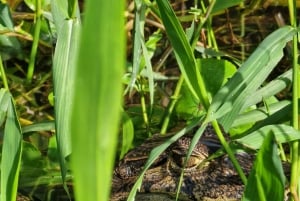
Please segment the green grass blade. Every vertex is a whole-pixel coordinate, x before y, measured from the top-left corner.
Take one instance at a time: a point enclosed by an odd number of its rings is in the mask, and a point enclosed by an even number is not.
[[[275,95],[290,85],[292,81],[292,70],[288,70],[288,71],[279,76],[275,79],[268,83],[264,86],[255,92],[252,96],[247,99],[245,104],[244,107],[246,108],[250,106],[254,105],[262,101],[264,99],[262,98],[267,98]]]
[[[22,128],[22,132],[24,133],[33,132],[42,131],[46,131],[55,130],[55,122],[53,121],[47,121],[45,122],[36,123],[29,125],[25,126]]]
[[[185,168],[191,155],[195,147],[199,141],[200,138],[205,131],[207,124],[201,124],[200,128],[198,129],[194,135],[188,150],[185,160],[184,166]],[[179,182],[178,183],[177,191],[176,196],[176,200],[178,200],[180,192],[181,187],[182,185],[184,173],[185,169],[183,168],[182,168]]]
[[[75,91],[73,99],[74,103],[72,109],[72,150],[71,163],[74,176],[75,198],[79,201],[107,201],[109,198],[115,156],[115,152],[119,127],[119,122],[121,115],[122,85],[122,76],[125,65],[124,2],[125,1],[103,1],[99,7],[99,0],[91,0],[85,2],[85,13],[80,43],[77,65],[76,66],[76,81],[74,84]]]
[[[203,80],[197,67],[196,61],[192,51],[192,49],[186,36],[181,25],[176,16],[171,6],[167,0],[160,0],[156,2],[158,6],[162,20],[166,30],[166,32],[174,50],[175,55],[180,69],[189,88],[194,96],[199,100],[201,100],[205,108],[207,109],[209,104],[208,99]]]
[[[134,28],[136,31],[134,32],[133,53],[133,68],[132,70],[130,83],[128,87],[129,91],[131,92],[134,86],[137,79],[138,74],[140,70],[141,57],[143,37],[145,20],[145,14],[146,6],[143,2],[142,0],[136,0],[134,1],[135,5],[135,9]]]
[[[278,122],[281,122],[288,121],[290,117],[290,111],[292,110],[291,101],[285,100],[278,102],[269,105],[268,109],[264,106],[244,113],[238,116],[232,125],[232,127],[235,127],[247,124],[254,124],[253,120],[255,119],[256,122],[259,122],[259,125],[265,124],[266,125]]]
[[[35,19],[36,21],[34,26],[34,30],[33,41],[31,50],[30,57],[27,74],[27,82],[31,83],[34,72],[36,57],[37,53],[40,36],[42,20],[42,7],[41,9],[42,0],[36,0],[36,4]]]
[[[239,69],[231,79],[227,82],[225,86],[220,89],[213,99],[211,106],[208,112],[209,117],[207,118],[210,120],[221,118],[220,121],[226,131],[229,129],[236,117],[244,108],[245,103],[248,97],[252,95],[263,82],[282,57],[283,55],[283,49],[288,41],[292,39],[293,35],[297,33],[297,30],[290,26],[286,26],[277,30],[268,36],[258,47],[255,51]]]
[[[71,20],[65,20],[60,26],[62,27],[58,33],[58,37],[53,63],[54,94],[55,100],[55,114],[56,134],[60,156],[61,168],[63,179],[66,175],[67,169],[67,164],[65,160],[71,153],[70,125],[70,115],[73,100],[72,99],[74,89],[74,72],[75,60],[77,53],[77,48],[79,39],[80,23],[77,19]]]
[[[289,142],[300,139],[300,132],[292,127],[282,124],[278,124],[280,125],[271,125],[265,126],[250,133],[244,137],[241,138],[237,140],[236,141],[242,144],[247,147],[251,148],[252,149],[258,149],[262,146],[263,142],[266,138],[268,133],[272,132],[275,137],[277,142],[280,143],[284,143]]]
[[[280,158],[279,159],[277,147],[273,133],[269,133],[266,137],[262,146],[256,158],[256,160],[250,174],[243,198],[242,200],[244,201],[263,200],[267,201],[268,200],[284,200],[285,178]]]
[[[2,98],[0,102],[7,106],[7,119],[5,124],[3,144],[2,152],[1,167],[1,200],[10,201],[15,201],[16,199],[18,184],[20,167],[22,151],[22,133],[20,125],[18,119],[13,101],[10,95],[2,89],[1,92]]]

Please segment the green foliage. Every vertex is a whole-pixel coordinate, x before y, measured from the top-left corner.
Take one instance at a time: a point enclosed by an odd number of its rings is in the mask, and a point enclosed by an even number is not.
[[[233,75],[237,68],[230,62],[225,60],[218,60],[214,58],[209,58],[207,59],[197,59],[198,68],[204,81],[204,84],[210,98],[211,99],[217,92],[227,81]],[[188,87],[184,84],[181,89],[181,95],[176,105],[176,114],[181,118],[186,119],[190,119],[195,116],[199,116],[203,115],[203,109],[204,109],[203,105],[192,96]]]
[[[212,9],[212,14],[218,13],[218,12],[222,11],[222,12],[226,9],[233,6],[237,5],[243,2],[242,0],[233,0],[225,1],[215,0],[215,4]]]
[[[207,58],[209,59],[198,59],[197,62],[200,69],[201,77],[202,75],[205,85],[206,89],[211,99],[226,82],[233,76],[236,71],[236,67],[230,62],[226,60],[211,58]]]
[[[7,115],[7,118],[5,124],[3,144],[2,150],[1,169],[1,200],[12,201],[16,200],[17,191],[19,176],[20,167],[22,151],[22,133],[21,129],[16,112],[14,103],[10,94],[5,89],[1,89],[0,93],[1,99],[0,98],[1,104],[1,115]]]
[[[123,72],[125,63],[124,46],[124,1],[112,1],[102,2],[91,0],[84,3],[84,13],[80,13],[77,0],[23,0],[29,11],[27,16],[20,19],[13,0],[9,4],[0,3],[0,52],[4,62],[0,64],[2,81],[5,88],[0,90],[0,126],[4,127],[1,158],[1,200],[15,200],[18,188],[40,189],[29,192],[42,200],[49,196],[52,186],[59,184],[65,186],[75,176],[75,190],[76,200],[108,200],[110,191],[112,171],[116,158],[123,158],[127,152],[146,138],[160,130],[164,135],[169,129],[180,130],[164,143],[153,150],[128,199],[133,200],[136,192],[142,181],[142,177],[155,159],[170,145],[186,133],[197,128],[188,155],[201,136],[207,124],[212,122],[222,143],[230,157],[231,150],[223,138],[217,123],[221,124],[231,137],[230,148],[258,151],[257,158],[246,187],[244,200],[282,200],[285,181],[277,151],[277,145],[285,144],[290,145],[291,152],[286,155],[292,163],[291,189],[295,188],[299,175],[298,132],[297,57],[297,36],[299,32],[293,7],[296,2],[290,0],[291,26],[280,27],[264,39],[246,61],[242,62],[231,53],[219,51],[214,34],[220,33],[219,29],[213,30],[213,19],[233,5],[241,14],[250,12],[263,2],[259,1],[241,8],[238,5],[246,2],[239,0],[200,2],[178,14],[175,5],[166,0],[150,1],[134,0],[135,10],[128,8],[126,28],[132,23],[134,28],[128,30],[128,35],[132,34],[133,42],[129,41],[127,59],[130,67],[124,76]],[[265,81],[279,61],[285,56],[283,50],[288,42],[293,39],[294,69],[287,70],[284,74],[277,73],[275,79]],[[39,106],[38,99],[39,95],[48,98],[54,108],[54,118],[50,114],[41,122],[36,120],[50,105]],[[235,21],[230,21],[231,12],[227,12],[228,23],[225,29],[230,29],[230,35],[239,37],[237,33],[238,27],[228,27]],[[286,89],[286,94],[278,100],[275,95]],[[294,91],[292,101],[289,87],[292,83]],[[36,110],[23,103],[29,100]],[[44,136],[48,136],[45,144],[40,144]],[[126,102],[126,106],[122,109],[122,97]],[[127,88],[122,90],[122,74],[124,84]],[[232,156],[234,167],[239,167]],[[23,81],[27,80],[32,81],[31,85]],[[82,15],[84,20],[83,28],[81,22]],[[46,85],[50,91],[44,91]],[[239,172],[244,182],[243,173]],[[232,48],[236,43],[232,41]]]
[[[243,137],[236,140],[238,142],[242,144],[247,147],[254,149],[259,149],[262,145],[263,142],[267,136],[266,134],[272,132],[276,140],[276,142],[281,143],[285,143],[300,139],[299,131],[290,126],[284,125],[285,124],[281,124],[279,125],[269,125],[256,130],[250,133]]]
[[[21,48],[20,42],[18,41],[16,37],[11,37],[4,35],[1,34],[0,37],[0,49],[1,57],[5,60],[17,55],[20,54]],[[0,3],[0,30],[5,32],[9,30],[10,31],[14,30],[14,26],[11,14],[9,11],[9,7],[1,2]]]
[[[134,128],[133,123],[131,119],[128,114],[124,111],[122,117],[122,145],[121,149],[120,158],[123,158],[126,153],[132,148],[132,144],[134,139]]]
[[[244,104],[247,98],[256,91],[259,86],[263,83],[272,70],[283,56],[283,49],[288,41],[290,41],[297,32],[297,30],[291,27],[287,26],[277,30],[268,36],[258,47],[255,51],[239,69],[232,78],[228,81],[224,87],[222,87],[214,97],[211,105],[208,111],[208,120],[219,119],[226,132],[229,129],[239,113],[244,109]]]
[[[54,56],[53,65],[53,73],[55,104],[54,103],[56,116],[55,121],[58,145],[60,157],[62,175],[64,180],[68,169],[66,159],[71,153],[70,124],[70,119],[71,109],[73,105],[73,99],[75,77],[74,76],[75,70],[74,66],[76,61],[75,59],[77,55],[79,37],[81,25],[80,23],[80,19],[66,19],[67,16],[64,17],[65,20],[59,19],[54,22],[63,22],[55,25],[59,28],[57,32],[57,41],[56,48]],[[58,19],[62,14],[54,12],[53,15]]]
[[[174,50],[174,53],[176,57],[178,65],[184,78],[186,83],[194,97],[202,102],[205,108],[209,107],[208,106],[208,99],[205,88],[204,83],[199,71],[197,69],[197,65],[196,60],[193,54],[192,49],[186,36],[181,25],[176,17],[176,16],[170,5],[167,1],[157,1],[157,4],[160,11],[161,18],[163,22],[170,41]]]
[[[272,132],[269,132],[266,137],[258,153],[248,180],[243,198],[242,200],[244,201],[261,200],[259,201],[276,200],[280,201],[284,200],[285,184],[285,178],[282,166],[281,161],[278,155],[277,145],[274,136]]]

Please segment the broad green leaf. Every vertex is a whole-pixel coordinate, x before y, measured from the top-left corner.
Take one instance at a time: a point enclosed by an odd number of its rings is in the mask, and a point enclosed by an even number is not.
[[[236,67],[228,61],[224,60],[220,60],[213,58],[208,59],[197,59],[197,65],[200,72],[203,78],[205,85],[207,91],[210,97],[213,97],[217,92],[227,81],[236,71]],[[198,117],[205,112],[203,105],[193,97],[188,88],[184,83],[181,89],[180,97],[176,105],[176,114],[181,118],[186,119],[190,119],[193,117]]]
[[[137,180],[131,190],[127,200],[130,201],[134,201],[137,190],[139,189],[142,183],[143,177],[148,168],[150,167],[153,162],[157,159],[159,155],[163,153],[170,145],[176,141],[186,133],[191,130],[201,122],[202,118],[197,118],[199,119],[194,120],[191,124],[181,130],[173,136],[167,140],[162,144],[158,146],[152,150],[144,167],[143,170],[139,176]]]
[[[263,82],[282,57],[283,55],[283,49],[288,41],[292,39],[293,35],[297,33],[297,30],[289,26],[280,28],[268,36],[258,47],[254,52],[238,70],[235,74],[218,92],[214,97],[208,112],[208,121],[219,119],[226,132],[230,128],[237,115],[245,108],[245,103],[248,98],[252,96],[257,89]]]
[[[213,58],[210,58],[206,59],[197,59],[197,63],[204,81],[206,89],[211,97],[213,97],[221,87],[222,86],[231,78],[236,71],[236,67],[230,62],[226,60],[221,60]]]
[[[215,14],[225,10],[226,9],[233,6],[238,5],[244,1],[242,0],[224,0],[226,1],[220,0],[216,0],[216,2],[212,10],[212,14]]]
[[[63,180],[65,176],[68,168],[66,161],[66,157],[71,154],[70,123],[70,118],[71,108],[73,105],[73,93],[76,88],[74,86],[75,79],[74,75],[75,71],[75,65],[78,47],[79,35],[81,24],[77,19],[64,20],[58,32],[58,37],[53,62],[53,69],[54,91],[54,99],[56,135],[58,144],[58,148],[60,156],[61,168]]]
[[[14,31],[14,26],[10,11],[10,9],[7,4],[5,4],[1,2],[0,3],[0,19],[1,29],[5,28],[11,30],[9,31]]]
[[[243,144],[243,145],[252,149],[258,149],[262,146],[263,142],[267,136],[268,133],[272,132],[276,140],[276,142],[280,143],[284,143],[289,142],[300,139],[300,131],[297,130],[290,126],[282,124],[278,124],[280,125],[271,125],[265,126],[252,132],[245,136],[241,138],[236,140],[238,143]]]
[[[194,117],[198,117],[205,114],[205,111],[200,101],[198,100],[191,94],[189,89],[186,84],[183,84],[181,88],[179,100],[178,98],[175,108],[177,117],[180,119],[189,120],[193,118]]]
[[[8,108],[7,109],[7,117],[4,130],[4,135],[2,151],[1,168],[1,200],[10,201],[15,201],[16,199],[18,185],[20,166],[21,162],[22,148],[22,133],[20,125],[18,119],[13,101],[10,95],[5,96],[7,101]],[[3,90],[0,91],[3,92]]]
[[[75,198],[79,201],[105,201],[109,200],[110,191],[116,152],[116,147],[118,139],[119,124],[121,119],[122,87],[122,77],[125,66],[125,54],[124,13],[125,1],[103,1],[100,5],[98,0],[85,1],[85,13],[76,65],[71,66],[76,69],[74,88],[76,90],[71,100],[73,102],[71,114],[72,114],[72,154],[71,159],[72,171],[74,175]]]
[[[208,98],[205,89],[204,83],[201,76],[199,71],[197,69],[197,64],[190,45],[181,25],[176,16],[172,8],[167,0],[160,0],[156,2],[158,6],[160,12],[161,18],[165,27],[168,38],[172,45],[175,55],[178,64],[182,74],[191,92],[196,99],[201,100],[205,107],[208,107]]]
[[[285,184],[285,178],[282,166],[281,161],[278,155],[277,144],[276,144],[274,136],[272,132],[264,134],[266,137],[260,150],[258,153],[252,169],[250,173],[243,197],[242,201],[249,201],[258,200],[263,201],[274,200],[279,201],[284,200]]]

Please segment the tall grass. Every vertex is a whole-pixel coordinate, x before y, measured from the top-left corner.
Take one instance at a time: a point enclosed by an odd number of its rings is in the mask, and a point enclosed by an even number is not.
[[[251,142],[241,138],[243,144],[247,146],[247,144],[257,145],[258,153],[256,162],[250,175],[248,182],[239,165],[234,157],[233,152],[226,142],[218,125],[219,124],[223,126],[224,130],[228,132],[241,113],[251,105],[247,105],[247,102],[252,102],[252,104],[256,104],[266,98],[275,94],[262,94],[259,99],[253,95],[261,91],[260,87],[274,68],[284,56],[283,49],[289,41],[296,37],[299,30],[294,26],[288,26],[280,28],[266,38],[240,67],[228,82],[220,88],[210,102],[207,97],[207,89],[203,80],[202,76],[198,70],[201,62],[201,58],[195,58],[187,39],[191,33],[185,34],[168,1],[157,1],[161,18],[174,51],[179,67],[191,94],[198,100],[200,100],[203,106],[207,111],[204,122],[195,135],[192,144],[188,153],[190,154],[193,147],[200,137],[205,127],[208,122],[212,123],[219,138],[222,144],[240,175],[244,183],[248,183],[243,200],[271,200],[275,199],[282,200],[284,195],[285,181],[281,163],[277,153],[277,146],[274,142],[274,137],[279,143],[284,143],[299,139],[299,130],[293,128],[275,124],[271,117],[267,121],[271,126],[262,127],[264,124],[257,128],[244,133],[248,137],[254,137]],[[146,170],[155,159],[175,140],[184,134],[191,127],[187,127],[160,146],[155,148],[151,153],[143,171],[133,188],[128,200],[133,200],[136,191],[142,183],[142,178]],[[298,158],[298,152],[295,148],[292,152],[295,157]],[[222,7],[220,2],[216,2],[215,8]],[[269,152],[268,147],[275,147],[273,151]],[[297,193],[294,193],[294,199],[297,200]],[[292,165],[292,167],[297,164],[297,159]],[[264,169],[265,164],[268,164],[268,168]],[[298,80],[293,80],[295,84]],[[278,194],[274,195],[275,190]],[[197,27],[191,30],[197,30]],[[197,125],[197,123],[189,126]],[[299,172],[297,168],[295,172]]]
[[[121,158],[131,146],[133,135],[132,122],[145,125],[147,136],[151,134],[151,125],[154,111],[156,87],[155,73],[150,59],[154,54],[156,45],[161,38],[152,36],[146,41],[144,32],[146,16],[150,11],[161,20],[164,29],[159,29],[156,33],[165,32],[173,50],[181,74],[172,97],[178,99],[169,103],[163,120],[162,132],[166,133],[176,104],[185,89],[196,101],[201,103],[204,109],[203,115],[187,121],[187,125],[164,143],[153,149],[146,164],[130,194],[129,200],[134,200],[135,193],[142,183],[143,175],[159,155],[171,144],[186,133],[197,127],[188,156],[209,123],[213,125],[218,137],[246,186],[243,200],[283,200],[286,180],[278,152],[282,143],[290,143],[291,153],[291,168],[290,187],[293,199],[299,201],[299,156],[298,93],[299,77],[297,43],[299,30],[296,19],[296,0],[289,0],[289,6],[291,25],[279,28],[265,38],[244,63],[235,62],[239,67],[229,80],[225,75],[219,79],[226,80],[212,90],[205,77],[216,76],[217,73],[207,75],[203,69],[213,65],[224,69],[225,60],[219,56],[229,56],[218,52],[212,30],[210,29],[209,44],[213,44],[214,50],[205,48],[201,53],[195,46],[203,27],[210,26],[210,21],[215,15],[231,6],[240,4],[242,0],[222,1],[211,1],[206,5],[202,0],[200,5],[195,3],[192,25],[185,31],[168,0],[158,0],[154,2],[135,0],[133,66],[128,84],[130,96],[135,89],[139,92],[142,111],[142,120],[137,123],[124,111],[123,118],[128,124],[124,122]],[[53,60],[53,75],[55,110],[55,128],[62,180],[65,185],[70,169],[74,178],[75,200],[109,200],[112,173],[115,160],[122,108],[122,85],[125,63],[124,1],[105,1],[85,0],[84,19],[82,23],[77,0],[60,1],[52,0],[50,22],[57,37]],[[14,100],[9,91],[9,86],[1,59],[0,60],[1,76],[5,89],[0,89],[0,125],[4,125],[4,134],[1,161],[1,200],[15,201],[17,193],[23,146],[23,133],[29,131],[20,126],[19,119]],[[36,0],[36,24],[35,24],[29,64],[26,78],[29,82],[33,77],[41,31],[41,25],[48,13],[41,6],[42,0]],[[248,179],[235,158],[233,146],[238,144],[239,148],[247,147],[258,153],[257,157]],[[267,84],[266,79],[277,64],[286,55],[283,51],[286,44],[292,40],[293,54],[293,70],[281,75]],[[293,85],[293,99],[269,104],[266,100],[285,88],[291,81]],[[252,127],[234,135],[231,142],[226,141],[221,131],[221,125],[227,133],[234,127]],[[8,6],[1,5],[1,20],[6,22],[7,29],[14,29]],[[0,41],[11,41],[19,52],[19,43],[15,40],[1,35]],[[289,120],[285,119],[292,107],[294,116]],[[48,130],[54,127],[48,124],[42,128]],[[42,130],[37,125],[30,131]],[[282,122],[292,122],[290,127]],[[205,59],[210,56],[210,61]]]

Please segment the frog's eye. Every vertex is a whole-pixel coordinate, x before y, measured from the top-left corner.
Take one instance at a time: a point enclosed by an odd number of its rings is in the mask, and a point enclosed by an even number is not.
[[[131,166],[124,166],[126,165],[119,167],[115,169],[115,173],[118,177],[122,179],[126,179],[137,176],[139,172],[138,171],[138,170]]]
[[[189,158],[185,166],[185,163],[184,165],[186,158],[186,153],[180,152],[176,149],[173,149],[170,157],[170,161],[172,165],[172,166],[176,166],[176,167],[181,169],[183,168],[189,170],[187,169],[195,168],[205,159],[207,158],[207,155],[203,153],[204,154],[192,154]]]
[[[202,161],[208,157],[208,153],[209,151],[207,146],[201,143],[198,143],[195,147],[193,151],[186,164],[187,165],[184,164],[186,159],[186,157],[190,144],[190,140],[182,139],[180,139],[176,145],[171,149],[171,154],[170,159],[173,164],[180,168],[185,168],[187,169],[197,167]]]

